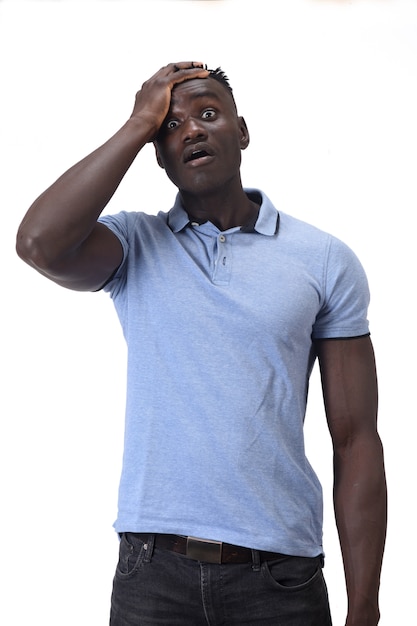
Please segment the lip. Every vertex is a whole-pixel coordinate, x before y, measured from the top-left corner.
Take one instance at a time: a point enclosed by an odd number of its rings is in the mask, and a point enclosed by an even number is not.
[[[183,153],[183,162],[186,164],[194,164],[203,163],[211,159],[214,155],[212,149],[205,143],[201,142],[186,147]],[[200,152],[202,155],[198,156]]]

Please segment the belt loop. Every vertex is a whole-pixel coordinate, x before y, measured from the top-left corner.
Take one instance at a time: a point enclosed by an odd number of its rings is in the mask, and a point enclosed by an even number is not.
[[[260,571],[260,562],[261,564],[260,557],[260,552],[257,550],[251,549],[252,557],[252,569],[255,573]]]
[[[154,548],[155,540],[155,536],[156,535],[152,534],[148,536],[147,542],[144,547],[145,549],[144,563],[150,563],[152,558]]]

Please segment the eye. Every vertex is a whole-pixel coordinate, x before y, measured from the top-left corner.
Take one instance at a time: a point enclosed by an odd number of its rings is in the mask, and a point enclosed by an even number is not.
[[[166,124],[167,129],[171,130],[176,128],[179,124],[177,120],[169,120]]]
[[[213,109],[207,109],[203,111],[202,116],[203,119],[209,119],[215,116],[216,115],[216,111]]]

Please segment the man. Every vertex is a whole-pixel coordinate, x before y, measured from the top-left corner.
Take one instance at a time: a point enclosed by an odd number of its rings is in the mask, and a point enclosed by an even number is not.
[[[112,595],[111,626],[157,625],[259,625],[325,626],[332,623],[322,569],[322,498],[319,482],[304,454],[303,428],[309,377],[316,357],[319,363],[327,418],[334,448],[334,502],[349,595],[347,626],[374,626],[379,622],[378,593],[386,523],[386,493],[382,447],[377,431],[377,384],[374,358],[366,316],[369,296],[366,278],[357,257],[340,240],[276,210],[263,191],[243,189],[240,174],[241,151],[250,143],[245,119],[238,114],[232,92],[222,70],[207,70],[202,63],[183,62],[162,67],[138,92],[132,116],[111,139],[65,173],[33,203],[19,228],[17,253],[40,272],[64,287],[79,290],[107,290],[113,299],[128,343],[128,377],[125,448],[116,529],[122,539]],[[157,160],[179,191],[173,208],[156,216],[138,212],[99,217],[139,151],[149,142],[154,142]]]

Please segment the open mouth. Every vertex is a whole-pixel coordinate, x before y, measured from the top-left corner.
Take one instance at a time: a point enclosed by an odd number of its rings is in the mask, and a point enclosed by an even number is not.
[[[193,152],[189,156],[187,160],[187,162],[195,160],[203,157],[208,155],[207,151],[203,150],[197,150]]]
[[[184,163],[187,163],[208,157],[213,156],[205,147],[201,146],[193,146],[195,147],[190,147],[185,151],[184,156]]]

